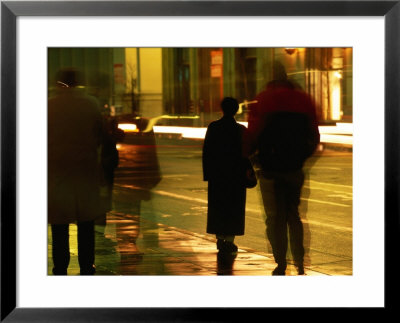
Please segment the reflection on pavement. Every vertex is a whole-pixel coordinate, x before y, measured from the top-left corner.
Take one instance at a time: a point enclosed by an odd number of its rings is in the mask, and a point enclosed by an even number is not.
[[[210,276],[221,275],[260,276],[270,276],[275,264],[271,257],[245,249],[239,247],[238,253],[222,257],[217,252],[215,241],[209,237],[141,219],[138,215],[113,212],[109,212],[104,234],[96,233],[96,275],[176,275],[195,276],[206,275]],[[71,225],[71,262],[68,271],[68,275],[79,275],[79,267],[77,260],[75,225]],[[289,264],[286,275],[296,275],[296,269]],[[324,275],[315,271],[305,269],[307,275]],[[50,256],[47,273],[51,274],[52,262]],[[51,242],[49,238],[49,255],[51,255]],[[49,237],[51,236],[49,228]]]

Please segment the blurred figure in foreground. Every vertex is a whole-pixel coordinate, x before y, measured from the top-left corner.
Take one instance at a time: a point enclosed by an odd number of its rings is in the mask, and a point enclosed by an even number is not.
[[[69,224],[77,221],[78,239],[78,257],[81,275],[91,275],[95,274],[94,257],[94,220],[99,214],[99,173],[98,148],[102,139],[102,122],[97,100],[93,97],[86,95],[80,87],[81,83],[80,74],[75,69],[67,69],[59,72],[57,76],[57,94],[48,100],[48,222],[51,226],[52,232],[52,239],[53,275],[66,275],[70,259],[69,244]]]
[[[242,137],[246,128],[237,122],[234,117],[239,107],[236,99],[228,97],[221,102],[223,114],[222,118],[211,123],[208,127],[204,141],[203,152],[203,172],[204,180],[208,182],[208,202],[207,233],[216,234],[217,240],[217,249],[221,252],[236,252],[238,248],[234,243],[235,235],[244,235],[245,221],[246,185],[246,169],[252,169],[249,159],[242,157]]]
[[[153,129],[146,131],[149,121],[144,118],[138,118],[133,115],[122,115],[118,117],[118,123],[132,123],[133,119],[138,131],[131,132],[127,131],[119,148],[119,165],[116,170],[115,179],[117,184],[124,187],[129,187],[129,189],[119,189],[117,199],[117,209],[134,217],[133,223],[126,222],[127,229],[129,228],[131,234],[127,235],[121,229],[122,235],[118,241],[120,248],[126,251],[125,253],[135,254],[138,256],[143,253],[139,249],[137,243],[137,239],[140,233],[140,225],[143,219],[151,220],[154,216],[152,201],[152,191],[162,179],[161,171],[157,153],[157,147],[155,135]],[[144,230],[141,235],[155,234],[156,230]]]
[[[256,152],[261,169],[258,174],[263,202],[266,215],[267,236],[271,244],[275,261],[277,265],[272,274],[277,275],[285,275],[287,265],[286,256],[288,245],[288,228],[289,228],[291,252],[299,275],[304,274],[304,261],[303,228],[299,213],[300,195],[304,180],[303,165],[307,158],[311,156],[318,145],[320,137],[318,127],[315,107],[311,98],[304,92],[288,80],[284,66],[278,62],[274,62],[273,81],[269,82],[265,90],[256,97],[257,102],[250,111],[249,118],[248,134],[245,139],[244,154],[248,156]]]
[[[96,229],[99,233],[104,234],[105,228],[107,221],[107,213],[112,210],[112,195],[114,183],[114,174],[119,162],[119,154],[117,148],[117,142],[121,142],[124,136],[124,132],[118,128],[118,123],[115,117],[111,116],[109,107],[103,110],[103,133],[101,149],[101,171],[100,194],[100,215],[95,221]]]

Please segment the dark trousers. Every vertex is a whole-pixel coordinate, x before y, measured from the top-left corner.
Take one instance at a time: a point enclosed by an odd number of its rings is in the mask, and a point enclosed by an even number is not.
[[[304,253],[303,238],[303,226],[299,214],[300,197],[301,191],[304,181],[304,175],[302,170],[292,172],[282,173],[260,171],[259,175],[261,192],[263,200],[266,216],[267,236],[271,244],[274,257],[277,264],[282,265],[286,265],[286,255],[288,247],[288,230],[289,228],[290,245],[293,258],[296,264],[303,264]]]
[[[80,267],[80,275],[93,275],[95,271],[94,262],[95,241],[94,234],[94,221],[89,221],[85,222],[77,222],[78,234],[78,259]],[[54,267],[53,268],[53,275],[66,275],[68,266],[70,261],[69,238],[69,224],[51,224],[52,232],[52,254]]]

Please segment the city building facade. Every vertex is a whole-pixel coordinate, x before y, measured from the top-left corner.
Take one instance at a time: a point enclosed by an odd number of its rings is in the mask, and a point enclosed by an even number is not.
[[[75,67],[81,70],[85,76],[85,84],[87,91],[97,97],[103,107],[109,107],[115,115],[130,113],[149,118],[168,115],[182,118],[178,119],[160,118],[160,123],[199,126],[207,126],[209,122],[220,116],[219,102],[227,95],[235,98],[243,105],[237,118],[246,122],[246,113],[255,97],[272,78],[272,63],[277,60],[284,64],[289,78],[312,96],[317,105],[320,124],[330,124],[338,122],[352,122],[352,48],[48,48],[49,93],[54,89],[56,71],[63,67]]]

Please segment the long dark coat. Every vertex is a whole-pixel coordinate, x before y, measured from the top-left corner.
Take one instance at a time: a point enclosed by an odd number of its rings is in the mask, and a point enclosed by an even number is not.
[[[245,168],[245,164],[247,160],[242,158],[242,137],[245,127],[237,123],[233,117],[224,117],[211,123],[207,130],[203,148],[203,170],[204,180],[208,182],[208,202],[207,233],[226,235],[243,235],[245,226],[245,213],[246,191],[244,180]]]
[[[102,123],[100,111],[96,99],[83,93],[79,88],[62,88],[55,97],[49,99],[48,105],[48,224],[65,224],[80,221],[94,220],[99,214],[99,177],[100,173],[99,164],[98,148],[102,137]]]

